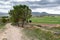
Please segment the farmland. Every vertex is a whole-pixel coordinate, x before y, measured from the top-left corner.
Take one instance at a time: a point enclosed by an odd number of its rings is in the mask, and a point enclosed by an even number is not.
[[[49,17],[45,16],[47,17],[33,17],[29,20],[32,20],[33,23],[40,23],[51,24],[60,24],[60,17],[59,16],[57,17]]]

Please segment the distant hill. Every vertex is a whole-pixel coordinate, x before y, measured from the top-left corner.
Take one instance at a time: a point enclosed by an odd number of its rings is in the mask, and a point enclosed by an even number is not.
[[[40,16],[40,13],[38,12],[32,12],[32,16]]]
[[[40,12],[42,13],[38,12],[32,12],[32,16],[60,16],[60,14],[51,14],[44,12]]]
[[[32,16],[40,16],[38,17],[43,16],[60,16],[60,14],[50,14],[46,12],[32,12]],[[0,12],[0,17],[3,16],[9,16],[9,14],[8,13],[4,13]]]
[[[4,13],[0,12],[0,16],[8,16],[8,13]]]
[[[39,13],[41,12],[32,12],[32,16],[45,16],[49,14],[45,12],[43,12]]]
[[[47,14],[50,16],[60,16],[60,14]]]

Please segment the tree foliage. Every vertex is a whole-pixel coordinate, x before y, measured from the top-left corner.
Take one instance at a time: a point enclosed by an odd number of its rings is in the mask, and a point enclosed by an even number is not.
[[[28,6],[24,5],[15,5],[17,6],[13,6],[13,9],[9,11],[10,16],[13,23],[18,23],[19,25],[19,21],[22,21],[22,27],[24,24],[24,22],[28,20],[32,15],[31,14],[31,10]]]

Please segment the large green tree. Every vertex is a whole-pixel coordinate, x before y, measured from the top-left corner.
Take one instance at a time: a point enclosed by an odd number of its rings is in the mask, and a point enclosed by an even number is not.
[[[22,27],[23,27],[25,22],[28,21],[28,20],[31,16],[31,12],[32,12],[30,8],[28,6],[24,5],[15,5],[17,6],[13,6],[13,9],[9,11],[10,16],[13,23],[17,23],[19,26],[19,21],[22,21]]]

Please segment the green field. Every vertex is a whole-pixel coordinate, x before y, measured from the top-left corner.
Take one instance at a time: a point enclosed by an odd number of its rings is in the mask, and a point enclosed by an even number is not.
[[[33,17],[29,20],[32,20],[33,23],[42,23],[53,24],[60,24],[60,17]]]

